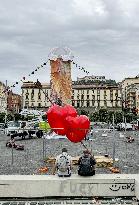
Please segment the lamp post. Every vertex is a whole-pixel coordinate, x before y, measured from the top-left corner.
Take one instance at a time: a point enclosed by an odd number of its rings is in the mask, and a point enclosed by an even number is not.
[[[7,83],[7,79],[6,81],[6,86],[5,99],[6,104],[5,117],[5,124],[7,123],[7,119],[8,109],[7,111],[8,107],[8,96]]]
[[[115,124],[114,114],[113,115],[113,168],[115,165],[115,131],[114,122]]]

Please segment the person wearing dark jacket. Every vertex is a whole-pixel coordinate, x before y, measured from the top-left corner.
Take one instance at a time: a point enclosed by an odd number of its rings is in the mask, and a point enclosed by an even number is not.
[[[84,150],[83,153],[83,155],[79,158],[78,163],[78,175],[83,176],[91,176],[95,175],[95,167],[96,161],[93,155],[92,156],[89,150]]]

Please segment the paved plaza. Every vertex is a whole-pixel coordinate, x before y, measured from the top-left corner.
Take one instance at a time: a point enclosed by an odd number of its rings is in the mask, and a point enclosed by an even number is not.
[[[1,133],[0,136],[0,174],[8,174],[6,175],[13,174],[39,174],[38,169],[43,166],[47,166],[43,159],[47,159],[49,157],[54,157],[61,153],[61,148],[66,147],[70,155],[75,157],[81,155],[84,148],[80,143],[72,143],[67,139],[49,139],[35,138],[29,139],[27,136],[25,140],[21,140],[21,138],[16,137],[16,144],[22,144],[26,147],[23,151],[12,149],[5,146],[6,142],[11,138],[2,133]],[[92,149],[94,155],[98,156],[99,155],[103,155],[108,154],[112,159],[114,155],[119,161],[114,164],[119,167],[122,173],[135,173],[135,174],[139,173],[139,131],[127,131],[126,133],[117,131],[116,130],[114,134],[113,131],[95,130],[93,136],[90,141],[84,141],[84,142],[88,148]],[[96,173],[111,173],[109,169],[105,168],[96,168]],[[134,137],[135,141],[131,143],[127,143],[124,134],[132,136]],[[75,165],[73,168],[73,173],[77,173],[77,168]],[[48,164],[49,170],[48,174],[52,173],[51,172],[51,164]]]

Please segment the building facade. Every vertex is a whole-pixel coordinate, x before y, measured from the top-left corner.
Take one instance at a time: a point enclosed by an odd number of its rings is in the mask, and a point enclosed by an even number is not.
[[[6,89],[5,91],[6,87],[5,84],[1,82],[0,83],[0,113],[5,112],[6,112],[7,104],[6,91],[5,93]]]
[[[121,110],[121,90],[120,90],[118,85],[95,85],[91,84],[93,85],[73,85],[73,87],[72,94],[73,92],[72,99],[72,105],[76,107],[90,112],[90,113],[100,109],[103,108],[111,110]]]
[[[77,82],[73,82],[72,87],[72,93],[71,102],[74,107],[78,109],[88,111],[89,113],[93,112],[102,108],[105,108],[111,110],[121,110],[122,106],[121,105],[121,92],[120,88],[118,84],[92,84],[94,83],[88,84],[78,84],[78,80]],[[33,82],[24,82],[22,86],[22,106],[23,108],[34,109],[38,109],[47,110],[51,104],[52,103],[48,100],[51,99],[51,88],[50,84],[42,84],[42,89],[36,88]]]
[[[138,95],[139,91],[139,74],[138,76],[131,78],[125,78],[121,83],[122,98],[123,102],[123,106],[127,108],[132,112],[133,109],[139,110],[139,99]],[[139,114],[138,112],[137,114]]]
[[[35,82],[29,81],[31,82],[24,82],[21,88],[22,90],[22,108],[33,109],[48,109],[48,108],[51,104],[51,102],[47,99],[49,98],[50,100],[51,89],[50,84],[40,84],[42,85],[42,89],[36,87],[34,83]],[[48,97],[48,98],[46,97],[47,95]]]
[[[13,91],[8,91],[7,102],[7,110],[10,112],[15,113],[19,113],[21,109],[21,96],[12,92]]]
[[[139,115],[139,83],[134,84],[128,85],[126,91],[127,91],[126,95],[127,101],[127,107],[129,108],[130,112],[134,112],[132,113]]]

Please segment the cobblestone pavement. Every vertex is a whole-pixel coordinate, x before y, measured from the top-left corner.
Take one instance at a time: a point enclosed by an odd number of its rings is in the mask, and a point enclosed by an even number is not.
[[[16,138],[16,144],[22,144],[25,146],[25,150],[21,151],[13,149],[13,153],[11,148],[7,148],[5,145],[10,138],[2,133],[0,135],[0,174],[39,174],[38,171],[39,168],[46,165],[43,159],[52,156],[56,156],[61,153],[61,148],[66,147],[70,155],[73,156],[77,156],[81,155],[84,148],[80,143],[72,143],[66,139],[52,140],[54,139],[48,140],[49,139],[36,138],[21,140],[20,138]],[[111,158],[114,154],[114,147],[115,149],[115,157],[120,160],[114,165],[119,167],[122,173],[139,173],[139,131],[127,131],[125,136],[134,135],[135,141],[131,143],[126,143],[126,138],[119,134],[122,132],[115,131],[115,136],[112,131],[104,131],[95,131],[93,136],[90,141],[83,141],[87,146],[93,150],[94,155],[103,155],[108,153]],[[95,173],[112,173],[106,168],[97,168]],[[72,172],[77,173],[77,167],[75,166]],[[51,165],[49,165],[49,174],[51,171]],[[105,133],[108,136],[104,136]]]

